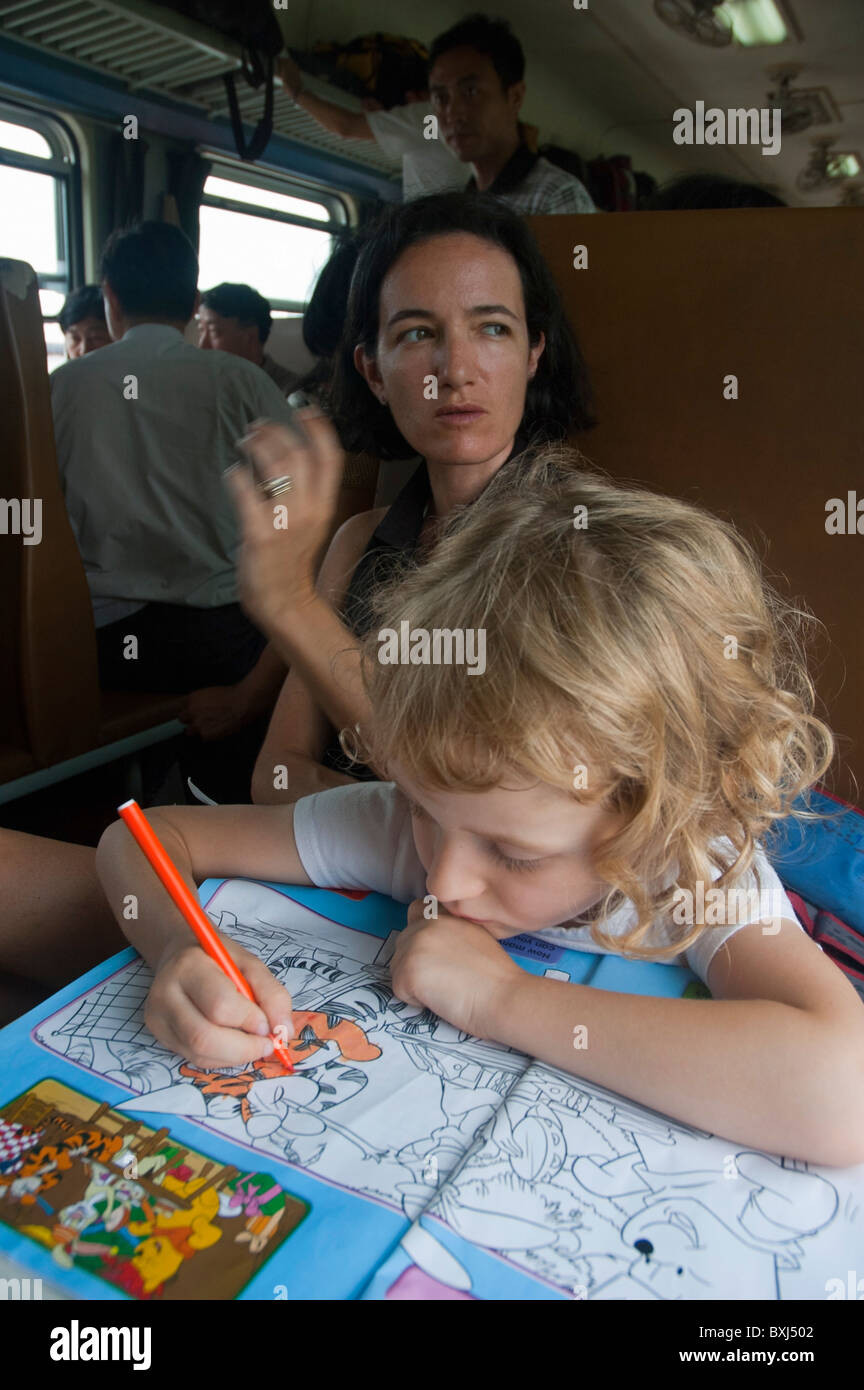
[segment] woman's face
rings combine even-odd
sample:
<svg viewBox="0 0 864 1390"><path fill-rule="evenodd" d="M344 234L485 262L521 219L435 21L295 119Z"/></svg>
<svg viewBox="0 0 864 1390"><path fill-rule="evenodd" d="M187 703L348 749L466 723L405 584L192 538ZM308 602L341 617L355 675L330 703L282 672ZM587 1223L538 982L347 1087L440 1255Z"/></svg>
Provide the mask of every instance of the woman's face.
<svg viewBox="0 0 864 1390"><path fill-rule="evenodd" d="M354 361L377 398L388 405L399 429L410 445L430 463L477 464L508 454L523 415L528 381L534 376L544 345L543 335L533 347L529 341L521 282L517 265L508 252L471 234L449 233L411 247L398 258L381 284L377 354L371 359L358 347Z"/></svg>

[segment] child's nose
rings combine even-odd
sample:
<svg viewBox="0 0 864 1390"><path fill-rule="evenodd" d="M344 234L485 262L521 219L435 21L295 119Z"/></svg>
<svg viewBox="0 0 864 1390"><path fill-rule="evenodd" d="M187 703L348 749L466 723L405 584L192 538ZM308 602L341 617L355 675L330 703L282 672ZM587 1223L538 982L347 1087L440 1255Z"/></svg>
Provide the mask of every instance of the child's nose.
<svg viewBox="0 0 864 1390"><path fill-rule="evenodd" d="M427 870L427 890L441 902L469 904L471 900L479 897L485 891L485 882L478 865L465 849L452 845L439 845Z"/></svg>

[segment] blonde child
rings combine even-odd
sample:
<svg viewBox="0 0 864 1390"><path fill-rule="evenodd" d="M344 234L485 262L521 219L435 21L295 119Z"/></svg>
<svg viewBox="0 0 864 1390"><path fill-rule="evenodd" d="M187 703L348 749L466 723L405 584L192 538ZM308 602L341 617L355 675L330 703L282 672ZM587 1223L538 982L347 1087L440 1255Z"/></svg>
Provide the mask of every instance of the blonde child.
<svg viewBox="0 0 864 1390"><path fill-rule="evenodd" d="M864 1009L851 985L801 928L758 841L829 764L832 736L812 714L812 692L796 648L796 615L765 587L751 549L731 528L689 504L614 484L580 469L572 451L545 449L527 478L501 474L454 523L427 562L381 596L363 667L372 716L358 732L363 754L389 781L339 787L282 807L166 808L150 814L173 856L190 881L214 874L377 890L411 904L392 962L393 991L470 1033L498 1041L683 1121L741 1143L820 1163L844 1165L864 1161ZM117 921L155 970L146 1020L160 1042L203 1065L241 1065L269 1053L268 1032L281 1024L292 1035L290 997L254 956L231 944L261 1005L248 1005L196 945L120 824L103 836L96 864ZM627 996L526 973L498 943L525 931L583 949L686 962L709 987L712 1000ZM427 661L434 629L485 635L485 669ZM380 660L406 622L415 661ZM130 892L138 895L139 919L125 921L121 905ZM752 913L723 912L745 888Z"/></svg>

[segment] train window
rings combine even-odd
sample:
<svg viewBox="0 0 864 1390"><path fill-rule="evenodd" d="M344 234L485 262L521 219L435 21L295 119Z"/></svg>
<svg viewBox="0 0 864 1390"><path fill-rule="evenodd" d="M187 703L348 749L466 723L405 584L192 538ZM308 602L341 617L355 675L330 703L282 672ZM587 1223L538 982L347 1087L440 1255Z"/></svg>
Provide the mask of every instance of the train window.
<svg viewBox="0 0 864 1390"><path fill-rule="evenodd" d="M258 176L214 163L214 171L206 179L200 211L199 283L204 289L226 280L250 283L269 300L275 311L302 313L318 273L330 255L333 233L348 222L346 205L338 195L278 177Z"/></svg>
<svg viewBox="0 0 864 1390"><path fill-rule="evenodd" d="M56 319L71 283L70 246L71 180L76 161L75 147L65 127L47 115L0 103L0 203L7 208L15 208L16 216L5 221L0 254L29 262L38 275L49 372L64 360L63 336Z"/></svg>

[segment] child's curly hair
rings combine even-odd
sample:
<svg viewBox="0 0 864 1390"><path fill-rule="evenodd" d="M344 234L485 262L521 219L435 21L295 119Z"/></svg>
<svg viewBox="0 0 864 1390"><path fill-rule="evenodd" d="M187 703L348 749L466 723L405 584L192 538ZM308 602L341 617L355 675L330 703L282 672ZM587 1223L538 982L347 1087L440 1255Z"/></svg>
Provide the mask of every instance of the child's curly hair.
<svg viewBox="0 0 864 1390"><path fill-rule="evenodd" d="M510 468L499 473L478 500L454 517L428 562L391 583L375 597L375 623L365 643L364 676L374 712L373 726L362 731L363 754L382 771L394 759L419 783L439 789L483 789L504 783L514 771L569 790L576 799L627 813L624 826L600 847L594 867L610 889L589 919L596 943L638 955L663 957L684 950L706 929L697 925L675 935L675 946L655 948L645 941L655 920L669 922L676 888L696 893L697 882L728 889L750 870L757 842L774 820L792 814L791 802L824 773L833 755L833 735L813 713L814 696L799 642L806 614L790 606L764 582L756 554L733 527L691 504L606 479L567 447L546 446L517 478ZM406 620L411 628L486 629L486 671L472 676L460 665L384 665L377 660L379 628L395 629ZM637 923L625 937L603 934L603 921L627 897L636 908ZM587 786L574 790L574 770L587 768Z"/></svg>

